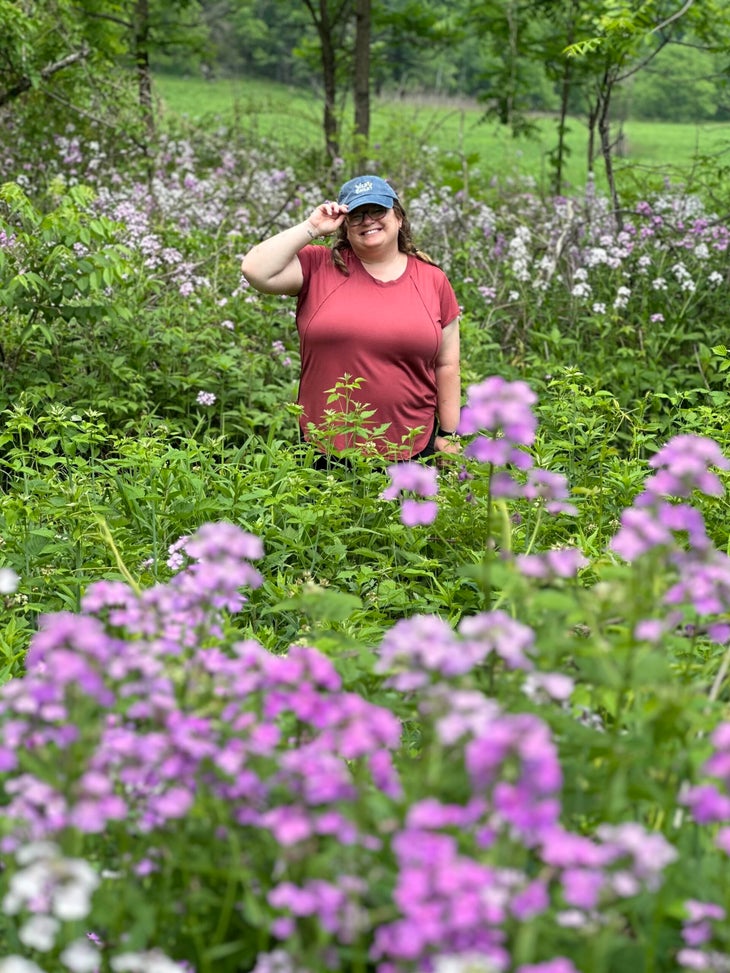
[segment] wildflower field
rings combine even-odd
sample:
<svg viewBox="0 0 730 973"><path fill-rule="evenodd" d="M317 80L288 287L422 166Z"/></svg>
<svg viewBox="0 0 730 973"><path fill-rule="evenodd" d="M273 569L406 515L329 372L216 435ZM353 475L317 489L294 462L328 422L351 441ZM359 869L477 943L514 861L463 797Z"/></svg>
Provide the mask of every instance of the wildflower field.
<svg viewBox="0 0 730 973"><path fill-rule="evenodd" d="M593 186L572 197L543 198L527 182L472 167L467 188L448 152L420 151L401 190L417 241L447 270L463 308L464 452L436 467L381 468L355 456L350 467L312 469L313 448L298 442L295 399L298 352L291 299L254 294L239 274L240 257L254 241L300 218L334 190L311 160L281 159L275 143L256 143L223 128L162 138L154 160L70 131L24 165L21 138L0 148L7 181L0 189L0 478L0 772L2 776L0 973L335 973L658 973L730 970L730 627L728 351L728 227L721 201L662 182L624 189L620 215ZM333 395L333 416L358 377L345 374Z"/></svg>

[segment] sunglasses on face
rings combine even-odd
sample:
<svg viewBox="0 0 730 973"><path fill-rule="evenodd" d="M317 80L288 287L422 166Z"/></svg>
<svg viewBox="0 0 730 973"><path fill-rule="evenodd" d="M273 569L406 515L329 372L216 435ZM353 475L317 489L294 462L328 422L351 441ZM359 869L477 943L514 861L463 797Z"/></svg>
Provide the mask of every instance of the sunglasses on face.
<svg viewBox="0 0 730 973"><path fill-rule="evenodd" d="M349 225L353 226L361 224L367 216L371 220L378 220L384 217L390 211L387 207L376 205L371 205L356 209L355 211L346 215L346 220Z"/></svg>

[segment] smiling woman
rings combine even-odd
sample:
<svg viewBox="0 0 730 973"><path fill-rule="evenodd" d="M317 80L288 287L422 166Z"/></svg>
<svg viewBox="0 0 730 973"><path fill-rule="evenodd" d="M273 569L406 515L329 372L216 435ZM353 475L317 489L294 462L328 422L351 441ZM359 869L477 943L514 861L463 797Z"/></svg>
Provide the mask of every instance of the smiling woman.
<svg viewBox="0 0 730 973"><path fill-rule="evenodd" d="M304 438L318 443L332 413L330 394L346 374L358 380L349 391L345 412L373 410L367 418L369 433L345 431L347 416L332 445L336 451L354 447L393 460L425 459L438 451L455 452L459 447L451 440L459 421L461 396L457 297L444 273L414 245L407 217L394 188L378 175L361 175L343 184L336 202L328 200L318 205L306 220L258 244L243 258L242 273L261 292L295 296L302 365L298 400L302 408L300 427ZM332 248L313 244L317 238L335 234Z"/></svg>

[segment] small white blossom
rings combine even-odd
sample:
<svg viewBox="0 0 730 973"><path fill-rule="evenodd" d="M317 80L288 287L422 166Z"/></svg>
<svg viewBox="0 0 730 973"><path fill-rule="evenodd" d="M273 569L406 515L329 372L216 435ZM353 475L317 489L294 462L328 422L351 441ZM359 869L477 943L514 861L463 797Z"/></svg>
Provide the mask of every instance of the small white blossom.
<svg viewBox="0 0 730 973"><path fill-rule="evenodd" d="M74 973L94 973L100 967L100 952L86 940L78 939L70 943L62 952L60 957L65 966Z"/></svg>
<svg viewBox="0 0 730 973"><path fill-rule="evenodd" d="M153 950L145 953L124 953L112 958L109 963L115 973L186 973L186 968L175 962L160 951Z"/></svg>
<svg viewBox="0 0 730 973"><path fill-rule="evenodd" d="M60 927L59 921L51 916L37 914L30 917L19 930L18 935L21 942L26 946L41 952L47 952L54 947L57 933Z"/></svg>
<svg viewBox="0 0 730 973"><path fill-rule="evenodd" d="M52 909L55 916L64 921L72 921L85 918L91 910L91 898L90 891L82 885L73 883L67 883L56 888L52 897Z"/></svg>
<svg viewBox="0 0 730 973"><path fill-rule="evenodd" d="M571 292L572 296L580 298L589 298L592 294L592 288L588 283L580 282L575 284Z"/></svg>
<svg viewBox="0 0 730 973"><path fill-rule="evenodd" d="M597 266L608 262L608 254L606 250L601 247L596 247L587 252L586 259L586 264L591 267Z"/></svg>
<svg viewBox="0 0 730 973"><path fill-rule="evenodd" d="M16 955L11 955L0 959L0 973L45 973L36 963Z"/></svg>
<svg viewBox="0 0 730 973"><path fill-rule="evenodd" d="M450 955L437 956L434 961L434 973L498 973L500 967L484 955L476 954Z"/></svg>
<svg viewBox="0 0 730 973"><path fill-rule="evenodd" d="M13 594L17 589L19 581L19 577L13 569L9 568L0 568L0 594Z"/></svg>
<svg viewBox="0 0 730 973"><path fill-rule="evenodd" d="M667 291L667 284L666 279L662 277L657 277L652 282L652 286L654 290Z"/></svg>

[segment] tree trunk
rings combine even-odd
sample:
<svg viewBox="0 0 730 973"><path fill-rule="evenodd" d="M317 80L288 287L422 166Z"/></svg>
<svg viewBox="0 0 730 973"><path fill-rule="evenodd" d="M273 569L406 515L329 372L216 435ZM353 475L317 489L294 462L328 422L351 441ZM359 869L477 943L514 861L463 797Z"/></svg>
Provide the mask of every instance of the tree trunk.
<svg viewBox="0 0 730 973"><path fill-rule="evenodd" d="M608 70L604 75L597 107L597 119L600 142L607 182L611 199L614 218L619 232L623 227L613 167L612 143L610 136L610 125L609 110L613 88L616 78L612 71Z"/></svg>
<svg viewBox="0 0 730 973"><path fill-rule="evenodd" d="M553 191L555 195L561 195L563 186L563 175L565 159L568 153L568 148L566 143L568 110L569 99L571 91L572 73L570 59L566 59L561 80L560 108L557 128L558 136L558 144L554 156Z"/></svg>
<svg viewBox="0 0 730 973"><path fill-rule="evenodd" d="M368 155L370 116L370 58L371 36L371 0L356 0L356 9L355 13L356 23L354 66L354 118L355 136L359 163L358 167L363 168Z"/></svg>
<svg viewBox="0 0 730 973"><path fill-rule="evenodd" d="M317 23L320 38L324 94L323 124L324 130L326 151L329 161L333 162L339 154L339 137L336 104L336 58L333 43L333 35L330 20L327 0L319 0L319 16Z"/></svg>
<svg viewBox="0 0 730 973"><path fill-rule="evenodd" d="M152 97L152 89L149 53L149 35L150 31L149 0L136 0L134 19L134 55L137 79L139 104L142 118L148 138L151 142L154 136L154 117Z"/></svg>
<svg viewBox="0 0 730 973"><path fill-rule="evenodd" d="M560 79L560 105L557 129L558 137L558 144L554 156L553 190L556 196L562 194L564 175L564 167L566 158L569 153L569 148L566 142L566 137L568 130L568 112L573 80L572 58L564 58L562 72ZM573 2L570 9L566 42L566 46L572 45L575 38L576 7Z"/></svg>

